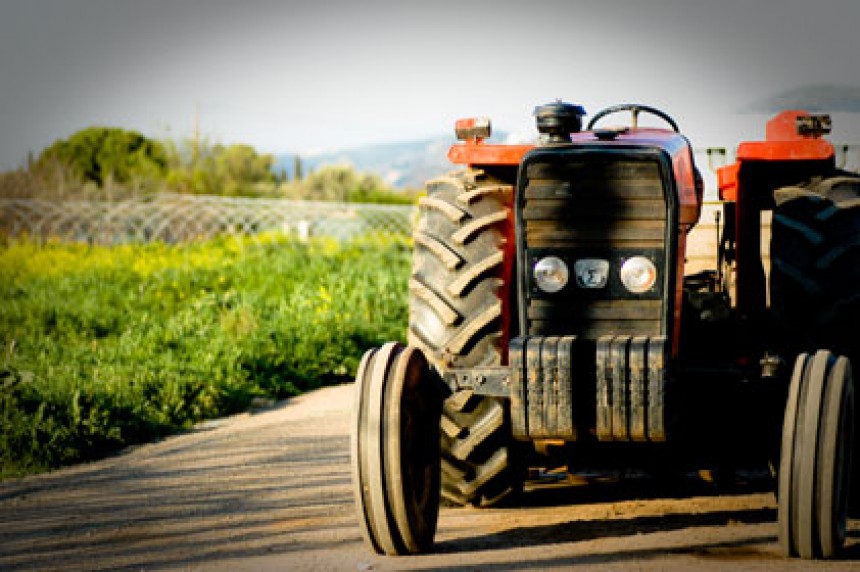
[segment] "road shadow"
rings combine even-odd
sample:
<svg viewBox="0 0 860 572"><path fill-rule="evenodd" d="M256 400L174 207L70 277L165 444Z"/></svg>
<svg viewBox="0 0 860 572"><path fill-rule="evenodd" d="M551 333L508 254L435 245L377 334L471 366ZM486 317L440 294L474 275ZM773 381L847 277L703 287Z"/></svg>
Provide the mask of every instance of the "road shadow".
<svg viewBox="0 0 860 572"><path fill-rule="evenodd" d="M711 561L742 562L748 560L770 560L776 563L784 562L778 552L776 531L777 510L769 506L731 510L718 509L702 512L700 506L688 512L631 517L616 517L579 519L574 513L569 521L515 526L504 530L451 538L437 543L434 551L443 554L462 554L583 542L705 528L773 524L772 532L752 527L744 538L711 542L701 539L681 547L636 548L592 554L534 560L521 564L506 562L481 564L480 570L554 569L583 566L587 567L642 561L672 555L684 555ZM730 479L718 484L689 476L673 479L605 477L575 486L554 486L533 490L518 498L516 505L510 504L500 511L512 511L558 507L572 507L626 502L681 501L695 497L723 497L751 495L773 491L770 478ZM860 522L851 521L846 548L837 560L860 561ZM475 570L474 566L433 567L433 570ZM791 561L795 565L803 567L803 561Z"/></svg>
<svg viewBox="0 0 860 572"><path fill-rule="evenodd" d="M75 466L65 470L0 484L0 570L122 570L185 567L205 570L214 563L277 555L286 557L307 549L323 550L362 542L353 510L347 436L341 434L293 436L303 428L298 422L270 432L251 428L242 432L209 431L204 434L179 436L155 448L145 448L96 463ZM295 441L287 448L285 439Z"/></svg>
<svg viewBox="0 0 860 572"><path fill-rule="evenodd" d="M341 553L362 562L375 558L362 542L353 497L346 416L325 416L321 406L304 417L281 418L287 408L277 407L236 424L182 436L111 459L50 474L0 484L0 570L116 570L182 568L202 570L258 558L275 558L290 570L289 562L305 553ZM637 535L710 527L775 523L777 513L768 506L735 510L715 509L696 512L677 505L672 514L576 520L575 506L758 493L772 489L768 479L710 483L697 478L669 479L606 475L585 477L586 487L549 479L520 498L517 507L499 509L511 512L546 511L553 506L572 515L533 525L513 524L505 530L481 528L484 514L492 516L496 509L474 510L475 528L464 527L438 543L436 553L465 555L460 565L437 570L511 570L630 564L673 553L698 555L712 559L776 558L774 528L752 528L742 540L694 543L679 549L638 545L611 552L540 559L519 565L501 561L506 549L632 537ZM860 529L851 530L846 560L860 561ZM492 551L489 564L469 564L468 553ZM408 565L423 566L421 556ZM397 559L390 559L386 566L397 568Z"/></svg>
<svg viewBox="0 0 860 572"><path fill-rule="evenodd" d="M694 473L665 477L657 477L644 473L625 475L621 473L606 473L587 476L572 475L566 480L560 476L555 484L549 479L533 481L531 486L527 486L527 492L512 499L512 506L536 507L563 506L643 500L672 499L765 493L772 492L775 486L772 478L763 474L745 477L727 476L717 481L703 478Z"/></svg>
<svg viewBox="0 0 860 572"><path fill-rule="evenodd" d="M543 525L514 527L505 531L447 541L439 543L436 548L438 552L464 552L497 548L501 547L512 548L594 540L687 529L695 527L724 526L739 524L761 524L775 521L777 512L773 509L763 508L735 511L718 511L701 514L676 514L605 520L574 520L566 522Z"/></svg>
<svg viewBox="0 0 860 572"><path fill-rule="evenodd" d="M538 557L519 562L483 562L480 566L468 565L436 566L424 568L409 568L414 571L461 572L469 572L479 569L484 572L524 570L565 570L577 568L588 570L619 564L638 570L644 562L670 556L690 555L706 560L724 561L726 566L738 566L744 570L743 563L773 558L772 552L758 547L758 545L777 541L774 536L764 535L736 541L713 542L676 548L656 547L580 555ZM673 569L680 568L668 566Z"/></svg>

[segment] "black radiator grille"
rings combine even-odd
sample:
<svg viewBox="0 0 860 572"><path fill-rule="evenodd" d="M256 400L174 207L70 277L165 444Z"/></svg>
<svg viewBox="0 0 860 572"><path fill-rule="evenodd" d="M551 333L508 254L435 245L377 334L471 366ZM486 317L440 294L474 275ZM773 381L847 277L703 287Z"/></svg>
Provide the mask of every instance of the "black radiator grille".
<svg viewBox="0 0 860 572"><path fill-rule="evenodd" d="M520 216L524 230L525 262L529 276L526 285L526 314L527 332L532 335L574 335L593 340L607 334L647 335L652 336L663 334L665 308L662 283L656 291L643 295L632 295L621 287L618 277L613 275L624 258L638 254L646 254L658 263L658 283L664 276L667 215L668 211L660 161L654 157L639 158L609 153L583 155L551 155L537 158L526 164ZM531 284L530 275L534 261L549 254L564 258L573 273L574 260L589 257L611 260L610 281L606 288L595 290L577 288L573 275L565 289L555 294L543 294Z"/></svg>

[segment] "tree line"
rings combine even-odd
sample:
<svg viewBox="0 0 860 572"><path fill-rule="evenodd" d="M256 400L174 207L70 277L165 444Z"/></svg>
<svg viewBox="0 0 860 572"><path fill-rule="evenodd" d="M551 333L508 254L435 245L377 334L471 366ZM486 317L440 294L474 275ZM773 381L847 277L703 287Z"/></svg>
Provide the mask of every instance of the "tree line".
<svg viewBox="0 0 860 572"><path fill-rule="evenodd" d="M391 189L378 174L357 171L350 165L326 165L305 174L301 157L295 155L292 181L285 170L275 171L275 157L244 144L215 144L196 138L179 142L149 138L138 132L119 128L93 127L77 131L67 139L59 139L36 156L30 156L23 167L0 174L0 197L91 198L111 198L120 196L166 192L228 196L275 197L310 200L336 200L353 202L412 203L417 193Z"/></svg>

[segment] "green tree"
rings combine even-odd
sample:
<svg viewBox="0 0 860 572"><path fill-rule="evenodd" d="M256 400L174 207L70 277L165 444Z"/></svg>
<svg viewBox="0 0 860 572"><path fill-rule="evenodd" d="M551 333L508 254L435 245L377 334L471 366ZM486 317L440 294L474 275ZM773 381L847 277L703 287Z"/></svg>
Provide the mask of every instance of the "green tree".
<svg viewBox="0 0 860 572"><path fill-rule="evenodd" d="M298 185L300 197L315 200L337 200L348 201L352 193L360 193L385 188L384 183L378 175L358 172L350 165L346 164L324 166L311 173Z"/></svg>
<svg viewBox="0 0 860 572"><path fill-rule="evenodd" d="M356 171L350 164L337 164L335 165L325 165L316 170L309 173L302 181L294 180L287 188L287 195L292 198L311 200L336 201L370 203L411 204L417 199L415 193L396 191L389 188L378 174Z"/></svg>
<svg viewBox="0 0 860 572"><path fill-rule="evenodd" d="M252 146L238 144L227 146L216 146L214 156L216 177L221 181L223 194L233 195L244 194L255 194L256 190L265 185L271 185L277 181L273 171L274 157L268 154L258 154Z"/></svg>
<svg viewBox="0 0 860 572"><path fill-rule="evenodd" d="M174 190L185 193L239 196L257 196L275 193L277 178L273 171L274 157L268 154L259 154L253 147L241 144L229 145L210 145L205 142L193 141L179 146L172 144L168 146L170 150L170 170L167 176L168 186Z"/></svg>
<svg viewBox="0 0 860 572"><path fill-rule="evenodd" d="M36 162L37 165L44 166L59 163L67 166L75 175L100 187L109 182L139 186L160 180L165 174L168 163L167 151L160 142L150 139L137 132L117 128L93 127L76 132L66 140L59 140L43 151Z"/></svg>

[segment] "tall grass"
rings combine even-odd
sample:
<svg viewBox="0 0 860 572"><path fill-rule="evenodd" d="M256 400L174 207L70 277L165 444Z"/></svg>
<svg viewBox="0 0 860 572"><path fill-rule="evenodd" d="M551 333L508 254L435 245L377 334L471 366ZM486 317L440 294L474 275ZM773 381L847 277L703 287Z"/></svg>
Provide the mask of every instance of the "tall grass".
<svg viewBox="0 0 860 572"><path fill-rule="evenodd" d="M409 247L404 240L367 239L343 245L327 241L299 243L277 235L248 239L224 238L208 242L173 246L161 244L110 247L6 242L0 248L0 476L30 473L101 456L128 444L142 442L188 427L202 419L244 410L255 397L284 397L353 375L363 350L387 340L402 339L406 320L406 286L409 269Z"/></svg>

